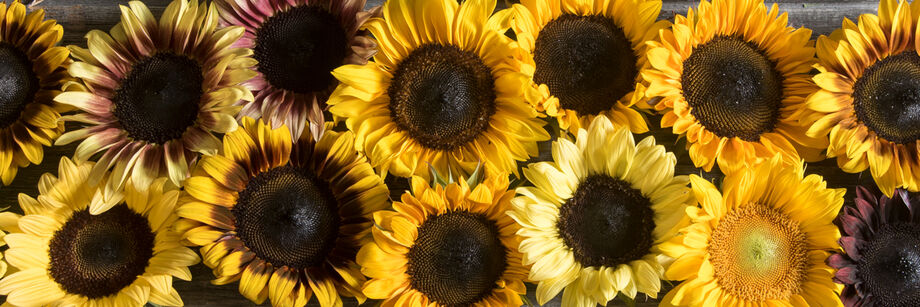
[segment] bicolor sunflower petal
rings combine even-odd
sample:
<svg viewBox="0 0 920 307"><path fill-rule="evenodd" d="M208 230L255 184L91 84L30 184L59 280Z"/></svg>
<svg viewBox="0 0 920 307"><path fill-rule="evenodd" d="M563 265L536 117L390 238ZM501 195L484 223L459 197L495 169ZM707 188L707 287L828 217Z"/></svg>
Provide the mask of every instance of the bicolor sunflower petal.
<svg viewBox="0 0 920 307"><path fill-rule="evenodd" d="M591 2L576 0L525 0L506 10L513 15L511 27L524 54L520 71L531 77L534 94L539 98L532 100L537 110L557 119L560 127L575 133L579 129L586 128L595 116L606 116L616 125L628 127L632 132L643 133L648 131L645 116L634 108L648 104L648 99L644 92L648 85L638 72L648 64L646 56L646 41L655 40L658 32L670 24L666 21L656 21L663 3L659 0L600 0Z"/></svg>
<svg viewBox="0 0 920 307"><path fill-rule="evenodd" d="M846 206L837 219L844 235L838 240L843 252L837 252L828 259L827 263L837 270L833 278L835 282L845 285L839 296L845 306L908 306L917 305L920 300L920 295L917 291L920 273L920 254L916 247L920 242L920 217L913 207L920 201L918 197L910 198L905 190L897 189L892 198L878 195L859 185L854 205Z"/></svg>
<svg viewBox="0 0 920 307"><path fill-rule="evenodd" d="M805 134L817 114L806 105L805 98L816 90L810 74L815 51L808 28L789 28L787 13L780 13L776 4L769 8L760 0L703 0L697 10L690 9L686 16L677 16L671 28L661 31L658 40L649 43L648 57L649 65L640 73L649 83L646 96L661 98L652 108L663 113L661 127L672 127L673 133L686 137L690 156L696 166L710 171L716 163L724 174L736 172L762 159L769 159L778 153L793 164L803 159L810 161L822 158L820 154L827 144L827 138Z"/></svg>
<svg viewBox="0 0 920 307"><path fill-rule="evenodd" d="M191 274L188 267L198 263L200 258L190 249L179 244L180 236L173 228L178 218L174 211L180 190L165 178L153 180L145 191L136 190L130 180L123 191L116 191L110 200L103 200L102 193L111 174L104 174L102 183L95 186L89 184L88 179L94 166L92 161L80 163L61 158L57 175L47 173L42 176L39 187L40 194L36 199L21 193L18 201L25 215L0 216L0 228L10 231L3 239L10 248L5 252L6 260L17 270L0 281L0 294L6 295L6 303L16 306L70 305L125 306L142 306L149 302L160 305L182 305L182 301L172 284L173 278L191 280Z"/></svg>
<svg viewBox="0 0 920 307"><path fill-rule="evenodd" d="M521 297L526 291L523 281L527 276L527 270L517 249L521 239L516 233L520 227L504 212L509 209L514 192L508 190L507 176L489 177L473 188L462 179L444 186L430 186L425 178L412 177L411 191L402 194L401 201L393 204L395 211L383 210L374 213L373 241L362 247L356 258L363 273L370 278L362 290L369 298L382 300L382 306L521 306Z"/></svg>
<svg viewBox="0 0 920 307"><path fill-rule="evenodd" d="M55 103L54 98L72 78L67 73L67 67L72 62L69 58L69 51L63 47L55 46L63 37L63 28L53 20L45 20L44 10L40 9L26 13L26 6L16 0L11 2L0 2L0 76L0 128L0 181L5 185L9 185L15 177L19 168L41 163L43 159L43 146L50 146L65 130L60 113L69 110L68 106Z"/></svg>
<svg viewBox="0 0 920 307"><path fill-rule="evenodd" d="M682 281L661 300L663 306L745 306L752 305L837 306L841 304L836 294L842 289L831 281L834 270L825 263L832 252L840 250L835 241L841 236L833 222L843 204L844 189L830 189L819 175L804 176L802 164L790 165L779 155L757 163L751 167L725 177L720 190L703 178L691 174L691 187L701 206L686 209L691 224L678 230L678 235L662 246L664 254L675 259L665 273L667 279Z"/></svg>
<svg viewBox="0 0 920 307"><path fill-rule="evenodd" d="M458 5L454 0L400 0L386 2L382 9L383 18L371 18L364 26L374 36L379 51L372 62L362 65L345 65L332 71L341 83L328 100L329 110L334 116L345 120L347 127L356 134L356 148L365 154L381 174L392 173L398 176L429 176L429 164L440 174L457 174L467 177L481 162L488 175L517 172L516 162L538 155L537 141L550 139L530 101L533 95L526 95L527 77L516 68L522 64L515 56L515 44L498 30L508 22L509 14L492 14L496 0L471 0Z"/></svg>
<svg viewBox="0 0 920 307"><path fill-rule="evenodd" d="M206 265L212 268L217 279L212 283L225 284L239 280L239 291L244 297L260 305L268 298L273 306L304 306L314 295L321 306L342 306L341 296L355 297L362 302L366 299L361 290L365 280L354 260L359 248L369 240L373 212L389 206L387 187L364 158L355 151L353 133L325 131L317 142L308 130L294 144L289 130L285 125L272 130L270 123L245 117L240 128L224 136L222 153L203 158L187 182L186 193L177 211L182 218L183 240L200 248Z"/></svg>
<svg viewBox="0 0 920 307"><path fill-rule="evenodd" d="M576 130L576 142L565 139L556 140L552 146L553 161L533 163L524 169L524 175L534 186L518 188L509 215L521 225L519 233L523 238L520 248L525 264L533 265L528 278L538 284L536 296L539 304L544 304L563 291L562 304L568 306L586 306L605 305L619 294L634 298L638 292L655 298L661 288L662 276L671 259L662 256L659 246L668 240L684 218L683 213L693 199L688 186L689 177L674 175L675 156L649 137L636 144L628 128L612 124L611 120L603 116L595 118L587 128Z"/></svg>
<svg viewBox="0 0 920 307"><path fill-rule="evenodd" d="M817 43L818 69L820 73L813 78L820 89L808 98L807 107L818 114L810 118L809 136L829 137L827 156L837 158L838 165L846 172L857 173L869 169L880 190L891 198L897 187L920 192L920 104L920 98L912 93L920 88L920 57L915 37L920 25L916 17L920 12L920 2L910 4L906 1L881 0L877 15L865 14L859 17L858 24L845 19L841 28L826 36L820 36Z"/></svg>
<svg viewBox="0 0 920 307"><path fill-rule="evenodd" d="M180 185L188 176L189 165L201 155L215 155L221 144L215 133L225 133L236 129L237 125L232 119L240 109L236 104L241 100L252 101L250 90L239 84L255 75L249 49L230 47L245 33L241 27L218 28L216 5L192 0L174 0L168 6L158 22L143 2L133 1L121 7L121 20L109 33L93 30L86 35L88 48L69 46L76 61L69 69L70 74L82 80L85 86L76 86L57 96L55 101L78 108L79 114L66 116L63 120L83 125L81 129L65 133L55 144L65 144L81 140L74 155L75 160L84 161L97 154L101 154L90 178L91 183L98 182L105 171L113 172L107 191L118 191L130 176L142 190L158 177L167 176L176 185Z"/></svg>
<svg viewBox="0 0 920 307"><path fill-rule="evenodd" d="M238 117L264 118L276 128L285 125L291 130L293 139L298 139L308 123L314 137L321 137L325 123L322 113L329 95L338 83L330 72L337 67L347 64L365 64L376 51L374 42L363 34L360 29L364 22L373 16L378 10L364 11L365 1L301 0L288 1L282 0L221 0L215 2L219 9L222 25L243 26L246 30L242 38L233 45L237 47L253 49L258 75L244 83L253 91L256 100L245 104Z"/></svg>

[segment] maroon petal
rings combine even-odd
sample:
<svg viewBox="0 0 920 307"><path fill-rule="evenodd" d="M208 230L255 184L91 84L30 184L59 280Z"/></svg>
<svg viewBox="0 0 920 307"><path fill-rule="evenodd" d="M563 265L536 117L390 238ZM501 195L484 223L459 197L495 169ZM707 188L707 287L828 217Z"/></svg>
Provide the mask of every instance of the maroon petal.
<svg viewBox="0 0 920 307"><path fill-rule="evenodd" d="M858 261L861 257L861 251L865 246L867 242L850 236L846 236L840 238L838 242L850 258L854 261Z"/></svg>
<svg viewBox="0 0 920 307"><path fill-rule="evenodd" d="M866 226L861 219L855 216L849 215L841 215L840 219L843 229L845 233L851 236L855 236L861 238L866 238L863 234L865 230Z"/></svg>
<svg viewBox="0 0 920 307"><path fill-rule="evenodd" d="M877 196L864 186L857 186L856 190L857 198L858 199L862 199L868 201L874 207L878 207Z"/></svg>
<svg viewBox="0 0 920 307"><path fill-rule="evenodd" d="M832 267L838 269L855 265L855 262L851 261L846 255L834 253L827 260L827 264Z"/></svg>
<svg viewBox="0 0 920 307"><path fill-rule="evenodd" d="M856 272L856 267L845 267L838 270L835 274L835 279L844 284L853 284L857 282L858 278Z"/></svg>
<svg viewBox="0 0 920 307"><path fill-rule="evenodd" d="M869 228L875 229L878 225L878 220L875 216L875 206L874 206L864 199L860 198L856 198L856 207L859 211L859 215L866 224L869 224Z"/></svg>

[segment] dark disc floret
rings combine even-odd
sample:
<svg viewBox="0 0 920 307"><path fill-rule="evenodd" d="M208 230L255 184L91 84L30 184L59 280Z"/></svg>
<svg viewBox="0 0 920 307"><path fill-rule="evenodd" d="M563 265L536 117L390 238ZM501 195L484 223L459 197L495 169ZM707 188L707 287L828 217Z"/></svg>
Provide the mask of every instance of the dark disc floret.
<svg viewBox="0 0 920 307"><path fill-rule="evenodd" d="M481 300L491 293L507 267L506 248L500 240L497 226L483 215L464 211L455 211L444 214L431 216L419 227L416 241L407 254L408 264L407 272L412 287L426 295L429 299L443 306L468 306Z"/></svg>
<svg viewBox="0 0 920 307"><path fill-rule="evenodd" d="M883 139L900 144L912 144L920 139L920 55L913 51L907 51L896 55L890 56L874 64L865 70L863 75L855 82L853 94L853 104L856 116L860 121Z"/></svg>
<svg viewBox="0 0 920 307"><path fill-rule="evenodd" d="M590 175L580 184L573 195L560 209L557 225L561 237L566 245L573 250L575 260L584 266L602 266L613 267L639 259L648 254L653 242L653 231L655 227L654 216L650 200L639 191L631 187L628 182L605 175Z"/></svg>
<svg viewBox="0 0 920 307"><path fill-rule="evenodd" d="M9 43L4 42L0 42L0 129L8 127L19 119L23 111L28 103L32 102L36 94L40 87L40 81L33 70L33 64L25 53Z"/></svg>
<svg viewBox="0 0 920 307"><path fill-rule="evenodd" d="M398 65L388 91L390 99L389 107L394 121L400 130L406 131L418 143L428 148L443 150L450 150L472 141L489 127L489 122L496 109L495 104L494 80L490 70L475 53L462 50L455 46L447 45L428 44L420 47L411 53Z"/></svg>
<svg viewBox="0 0 920 307"><path fill-rule="evenodd" d="M867 292L871 293L878 306L906 307L920 305L920 224L898 222L893 224L887 224L882 227L861 251L861 257L857 263L857 274L864 282Z"/></svg>
<svg viewBox="0 0 920 307"><path fill-rule="evenodd" d="M554 96L558 97L562 108L574 110L580 114L596 115L603 111L611 109L615 103L625 95L634 90L638 73L636 56L631 43L622 28L618 27L611 18L600 15L587 15L563 14L545 25L539 33L535 43L534 56L536 67L533 80L539 84L546 84Z"/></svg>
<svg viewBox="0 0 920 307"><path fill-rule="evenodd" d="M75 212L60 230L56 231L49 243L50 266L48 272L57 284L68 293L84 296L91 299L99 298L115 294L131 284L144 273L153 254L155 235L152 231L146 218L130 209L125 204L120 204L99 215L92 215L85 209Z"/></svg>
<svg viewBox="0 0 920 307"><path fill-rule="evenodd" d="M237 235L257 256L276 266L285 266L301 269L321 265L334 246L339 233L340 219L337 200L326 182L316 176L313 171L288 165L274 168L262 173L251 179L244 190L240 192L237 204L232 210L235 218Z"/></svg>
<svg viewBox="0 0 920 307"><path fill-rule="evenodd" d="M187 128L193 124L197 118L202 94L203 74L198 62L186 56L168 52L159 52L134 64L130 71L121 83L112 100L114 107L112 112L128 135L132 138L162 145L168 141L181 138Z"/></svg>
<svg viewBox="0 0 920 307"><path fill-rule="evenodd" d="M339 18L320 6L303 5L279 12L265 21L256 33L254 57L259 62L258 69L272 86L299 93L308 93L328 89L335 82L331 71L342 64L348 53L348 38Z"/></svg>
<svg viewBox="0 0 920 307"><path fill-rule="evenodd" d="M684 97L691 108L691 113L705 128L718 136L727 138L736 137L746 141L758 141L761 134L773 131L778 120L783 97L783 76L776 68L776 64L755 44L733 36L721 36L694 48L690 56L684 61L681 82Z"/></svg>

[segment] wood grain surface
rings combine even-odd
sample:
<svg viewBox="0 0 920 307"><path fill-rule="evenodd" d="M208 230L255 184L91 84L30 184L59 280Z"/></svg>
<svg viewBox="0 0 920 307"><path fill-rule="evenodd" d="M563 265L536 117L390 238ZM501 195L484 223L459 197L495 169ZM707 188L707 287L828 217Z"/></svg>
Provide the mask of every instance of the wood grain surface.
<svg viewBox="0 0 920 307"><path fill-rule="evenodd" d="M73 44L86 47L85 33L93 29L109 30L119 19L118 5L127 4L128 0L46 0L34 7L45 9L47 18L55 19L64 26L65 32L62 45ZM877 1L846 0L822 0L800 1L788 0L772 1L766 2L777 2L780 9L789 13L790 25L797 27L807 27L814 30L814 37L829 33L840 26L843 18L855 19L859 14L876 12ZM194 279L190 282L176 280L175 285L187 305L194 306L249 306L254 305L239 295L236 284L216 286L208 282L213 278L210 269L200 264L192 268ZM34 197L37 193L36 184L40 175L47 172L56 172L58 162L62 156L71 156L76 146L75 142L69 146L45 148L44 162L21 170L12 185L0 188L0 207L11 206L10 210L20 212L16 199L19 193L25 193ZM841 171L833 159L807 165L806 172L823 175L831 187L847 188L847 202L852 202L853 188L859 184L873 185L872 180L867 171L862 174L849 174ZM722 176L716 171L707 174L694 167L682 144L676 144L676 138L669 129L654 128L646 135L655 135L659 144L663 144L678 155L677 174L701 174L705 177L718 181ZM690 6L696 6L697 0L665 0L660 19L672 19L675 14L685 14ZM157 17L170 1L167 0L144 0ZM406 187L405 179L387 179L395 194L399 194ZM640 306L657 306L655 299L639 297L636 303ZM544 143L541 150L543 155L536 160L547 160L549 143ZM651 117L649 127L659 127L659 117ZM368 7L381 4L384 0L369 0ZM346 306L357 306L356 300L346 299ZM531 284L529 291L530 301L535 302L533 295L534 288ZM559 306L559 297L545 306ZM610 305L624 305L619 301L613 301ZM377 304L371 301L364 305L371 306ZM646 137L642 134L637 140Z"/></svg>

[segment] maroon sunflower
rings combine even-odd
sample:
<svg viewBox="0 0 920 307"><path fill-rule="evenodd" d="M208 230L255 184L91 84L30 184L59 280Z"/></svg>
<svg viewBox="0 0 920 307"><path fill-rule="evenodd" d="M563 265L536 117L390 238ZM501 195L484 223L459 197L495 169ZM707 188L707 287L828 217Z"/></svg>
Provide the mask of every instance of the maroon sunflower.
<svg viewBox="0 0 920 307"><path fill-rule="evenodd" d="M840 296L844 306L920 306L920 224L920 212L916 212L914 205L920 204L920 198L909 199L907 191L899 189L895 191L892 198L884 196L879 197L864 187L858 187L855 205L847 206L837 219L844 233L839 242L845 252L836 254L828 258L828 264L837 269L834 280L844 286Z"/></svg>
<svg viewBox="0 0 920 307"><path fill-rule="evenodd" d="M263 117L277 128L285 124L291 131L293 139L298 139L309 119L314 137L320 137L324 121L321 109L325 106L325 101L338 83L330 71L344 64L364 64L375 52L375 44L368 38L358 34L359 27L377 11L364 12L365 0L216 0L222 24L243 26L246 30L244 37L233 46L254 49L254 57L259 61L256 70L260 73L246 84L256 96L254 101L245 105L239 116L258 118Z"/></svg>

